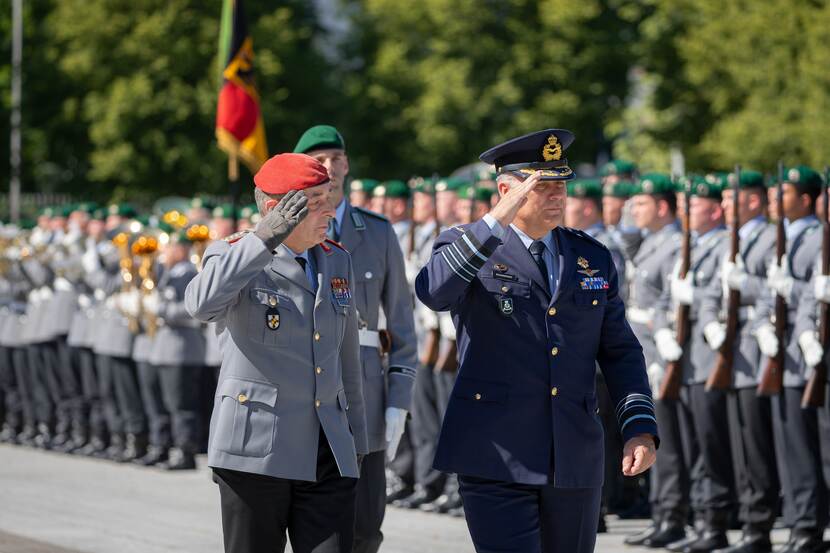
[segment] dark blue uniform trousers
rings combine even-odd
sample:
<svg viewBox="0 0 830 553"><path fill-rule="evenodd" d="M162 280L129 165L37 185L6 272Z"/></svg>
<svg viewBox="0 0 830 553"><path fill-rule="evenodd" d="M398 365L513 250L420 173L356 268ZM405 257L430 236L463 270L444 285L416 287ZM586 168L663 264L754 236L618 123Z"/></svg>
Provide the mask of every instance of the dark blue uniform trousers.
<svg viewBox="0 0 830 553"><path fill-rule="evenodd" d="M601 488L556 488L552 485L536 486L489 480L459 474L458 478L468 527L477 553L590 553L594 551L602 491Z"/></svg>

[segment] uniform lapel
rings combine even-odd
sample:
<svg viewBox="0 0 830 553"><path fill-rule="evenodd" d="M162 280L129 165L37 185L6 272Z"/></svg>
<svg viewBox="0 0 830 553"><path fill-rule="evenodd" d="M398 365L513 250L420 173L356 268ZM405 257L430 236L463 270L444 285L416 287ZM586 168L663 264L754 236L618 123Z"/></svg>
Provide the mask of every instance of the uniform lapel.
<svg viewBox="0 0 830 553"><path fill-rule="evenodd" d="M563 289L568 288L573 281L577 265L577 256L572 244L560 227L554 228L554 238L557 244L559 259L559 268L558 283L553 297L551 303L555 303L562 294Z"/></svg>
<svg viewBox="0 0 830 553"><path fill-rule="evenodd" d="M354 209L347 201L345 208L343 220L340 227L340 243L344 246L347 251L351 252L356 251L356 249L362 241L364 232L356 229L353 222L352 215Z"/></svg>
<svg viewBox="0 0 830 553"><path fill-rule="evenodd" d="M300 265L295 259L293 254L288 247L278 247L270 265L270 268L273 272L290 280L308 292L314 294L313 290L305 272Z"/></svg>

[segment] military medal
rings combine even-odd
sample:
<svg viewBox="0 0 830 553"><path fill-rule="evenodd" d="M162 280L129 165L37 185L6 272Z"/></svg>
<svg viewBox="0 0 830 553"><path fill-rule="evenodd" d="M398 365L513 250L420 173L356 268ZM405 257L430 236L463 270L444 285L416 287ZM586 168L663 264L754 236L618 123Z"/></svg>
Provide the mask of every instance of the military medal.
<svg viewBox="0 0 830 553"><path fill-rule="evenodd" d="M600 271L598 270L589 269L590 265L588 260L580 256L577 261L577 264L581 269L576 272L586 275L590 278L595 276L594 275Z"/></svg>
<svg viewBox="0 0 830 553"><path fill-rule="evenodd" d="M266 317L266 325L270 330L275 331L279 328L280 324L280 315L278 309L274 307L270 307L272 308L267 309L265 319Z"/></svg>
<svg viewBox="0 0 830 553"><path fill-rule="evenodd" d="M342 307L348 306L351 298L351 294L348 283L348 279L337 277L331 279L332 297L336 304Z"/></svg>
<svg viewBox="0 0 830 553"><path fill-rule="evenodd" d="M608 289L609 285L607 281L602 277L584 277L580 282L580 286L582 290L599 290Z"/></svg>
<svg viewBox="0 0 830 553"><path fill-rule="evenodd" d="M514 309L513 302L512 298L500 298L500 307L502 314L508 316L512 314Z"/></svg>

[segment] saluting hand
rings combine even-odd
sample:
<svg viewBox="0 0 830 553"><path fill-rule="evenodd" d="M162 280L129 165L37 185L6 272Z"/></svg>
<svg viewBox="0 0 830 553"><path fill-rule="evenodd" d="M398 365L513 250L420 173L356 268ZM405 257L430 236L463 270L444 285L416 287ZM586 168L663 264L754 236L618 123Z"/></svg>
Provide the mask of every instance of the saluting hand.
<svg viewBox="0 0 830 553"><path fill-rule="evenodd" d="M622 462L622 471L625 476L634 476L643 472L649 468L656 460L656 450L653 436L648 435L640 435L632 438L627 441L624 447L624 454Z"/></svg>
<svg viewBox="0 0 830 553"><path fill-rule="evenodd" d="M273 250L283 242L294 229L308 214L307 204L308 200L303 191L291 190L280 200L278 204L265 214L255 228L255 234L263 240L269 249Z"/></svg>
<svg viewBox="0 0 830 553"><path fill-rule="evenodd" d="M499 201L490 213L498 222L501 226L505 228L512 223L517 213L525 203L528 195L540 181L542 174L537 171L521 183L513 185L503 197Z"/></svg>

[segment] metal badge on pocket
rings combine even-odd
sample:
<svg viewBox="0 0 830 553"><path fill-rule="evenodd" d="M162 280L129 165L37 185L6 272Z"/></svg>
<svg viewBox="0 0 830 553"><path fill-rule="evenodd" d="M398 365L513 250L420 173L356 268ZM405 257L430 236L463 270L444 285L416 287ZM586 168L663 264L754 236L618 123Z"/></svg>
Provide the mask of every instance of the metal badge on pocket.
<svg viewBox="0 0 830 553"><path fill-rule="evenodd" d="M274 308L269 308L266 312L266 325L270 330L274 331L278 329L280 325L280 315L278 309Z"/></svg>

